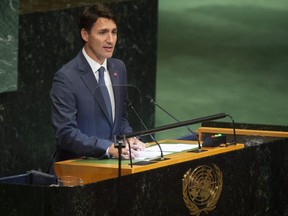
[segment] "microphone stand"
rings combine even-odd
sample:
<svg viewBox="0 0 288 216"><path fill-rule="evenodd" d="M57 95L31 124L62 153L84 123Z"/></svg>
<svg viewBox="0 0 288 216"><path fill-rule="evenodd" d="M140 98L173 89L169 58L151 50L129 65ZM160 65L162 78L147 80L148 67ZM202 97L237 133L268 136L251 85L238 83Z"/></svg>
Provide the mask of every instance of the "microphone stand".
<svg viewBox="0 0 288 216"><path fill-rule="evenodd" d="M131 146L129 141L127 138L126 142L127 141L129 151L129 155L130 165L132 169L133 167L132 161L132 157ZM125 139L124 137L124 141L125 143Z"/></svg>
<svg viewBox="0 0 288 216"><path fill-rule="evenodd" d="M142 131L126 134L126 138L128 138L138 136L142 136L155 133L158 132L167 130L180 127L203 122L208 121L219 119L227 117L227 114L223 113L218 114L212 115L210 116L202 117L185 121L180 122L166 125L154 128L155 129L149 129ZM121 139L123 138L123 135L121 135L117 136Z"/></svg>
<svg viewBox="0 0 288 216"><path fill-rule="evenodd" d="M231 145L236 145L237 144L236 131L235 127L235 123L232 117L233 116L228 115L226 116L230 117L231 121L232 121L233 133L233 139L230 144Z"/></svg>
<svg viewBox="0 0 288 216"><path fill-rule="evenodd" d="M120 203L120 191L121 185L120 187L121 183L121 161L122 145L122 141L118 141L116 137L116 135L114 135L114 142L115 148L118 148L118 182L117 199L117 215L119 215L120 207L121 206Z"/></svg>
<svg viewBox="0 0 288 216"><path fill-rule="evenodd" d="M198 143L198 148L197 150L193 150L189 152L199 153L204 151L208 151L201 148L203 147L201 146L199 138L197 133L193 132L188 126L186 126L187 130L193 135L195 135ZM177 122L180 122L177 118L173 116L163 108L154 101L153 98L148 95L145 97L150 101L148 102L152 103L159 108L173 119Z"/></svg>
<svg viewBox="0 0 288 216"><path fill-rule="evenodd" d="M121 159L122 152L122 148L125 146L121 145L126 142L124 141L127 140L127 141L129 149L129 156L131 167L131 168L133 167L132 162L131 147L128 139L126 139L126 136L127 135L122 135L124 136L120 139L122 140L117 139L116 135L114 135L114 144L115 148L118 148L118 182L117 199L117 215L121 215L119 213L121 204L120 201L121 201L120 198L121 179L121 165L122 157Z"/></svg>
<svg viewBox="0 0 288 216"><path fill-rule="evenodd" d="M147 130L147 128L145 124L136 111L133 106L131 102L129 102L128 106L132 109L134 113L144 128ZM152 134L149 134L151 139L156 143L160 150L160 159L161 161L165 160L161 146L156 140L153 136ZM152 161L158 160L156 159Z"/></svg>

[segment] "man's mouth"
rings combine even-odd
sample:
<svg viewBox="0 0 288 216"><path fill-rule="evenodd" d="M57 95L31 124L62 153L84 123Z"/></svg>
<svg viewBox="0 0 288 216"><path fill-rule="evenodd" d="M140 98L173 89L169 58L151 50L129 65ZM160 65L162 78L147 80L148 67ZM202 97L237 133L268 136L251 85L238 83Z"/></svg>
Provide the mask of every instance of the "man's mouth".
<svg viewBox="0 0 288 216"><path fill-rule="evenodd" d="M104 46L104 49L109 52L113 50L113 46Z"/></svg>

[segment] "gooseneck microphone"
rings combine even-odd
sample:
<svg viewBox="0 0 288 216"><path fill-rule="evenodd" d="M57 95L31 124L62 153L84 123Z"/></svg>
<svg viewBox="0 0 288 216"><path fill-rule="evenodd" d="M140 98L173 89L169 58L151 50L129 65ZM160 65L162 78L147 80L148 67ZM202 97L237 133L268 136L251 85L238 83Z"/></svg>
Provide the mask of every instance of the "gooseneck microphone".
<svg viewBox="0 0 288 216"><path fill-rule="evenodd" d="M128 106L129 107L130 107L140 122L143 127L147 130L147 128L145 124L137 112L133 106L131 101L129 101ZM160 150L160 160L165 160L164 157L163 152L161 146L155 139L152 134L149 134L151 139L156 143Z"/></svg>
<svg viewBox="0 0 288 216"><path fill-rule="evenodd" d="M146 96L146 97L149 101L151 103L159 108L173 119L177 122L181 122L180 121L166 110L156 103L151 96L147 95ZM194 152L198 152L205 151L207 150L203 150L200 143L199 139L198 134L194 132L186 125L187 130L193 135L195 136L198 142L198 150Z"/></svg>
<svg viewBox="0 0 288 216"><path fill-rule="evenodd" d="M231 145L236 145L237 143L236 131L235 124L233 117L229 115L226 116L230 117L231 121L232 121L233 133L233 139L230 144Z"/></svg>

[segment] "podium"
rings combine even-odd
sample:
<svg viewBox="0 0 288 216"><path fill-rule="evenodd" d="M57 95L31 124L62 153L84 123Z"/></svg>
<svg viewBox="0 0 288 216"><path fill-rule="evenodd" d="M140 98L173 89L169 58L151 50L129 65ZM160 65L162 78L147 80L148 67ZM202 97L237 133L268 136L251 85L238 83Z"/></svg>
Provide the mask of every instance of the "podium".
<svg viewBox="0 0 288 216"><path fill-rule="evenodd" d="M278 215L285 216L288 212L288 162L287 158L288 152L288 127L241 124L236 124L236 135L238 143L227 147L217 147L205 148L209 151L199 153L187 152L182 152L164 156L171 159L146 165L135 165L131 168L128 161L122 163L122 175L119 181L117 174L117 164L111 160L104 161L77 159L55 163L55 169L58 175L74 175L83 178L84 185L72 187L57 187L33 185L16 185L0 184L0 214L7 215L3 209L9 209L15 215L42 215L122 215L126 216L167 215L180 216L187 215L227 215L231 216L248 215ZM230 123L219 123L212 122L203 124L198 130L202 142L206 135L222 133L226 135L228 140L233 137L233 131ZM170 139L162 142L171 142Z"/></svg>
<svg viewBox="0 0 288 216"><path fill-rule="evenodd" d="M118 159L108 159L100 160L88 158L89 159L77 159L58 162L54 163L54 168L57 176L75 176L81 178L85 184L116 178L118 177ZM217 155L237 150L244 148L244 144L238 144L233 146L225 147L220 147L208 148L210 147L202 148L207 151L201 153L197 153L186 151L178 153L173 153L165 156L166 160L160 161L156 161L150 160L140 165L137 165L138 160L133 162L131 167L129 160L122 161L121 168L121 176L131 175L136 173L145 172L153 169L157 169L169 166L173 166L181 163L186 162L193 160ZM157 142L160 144L178 143L189 144L194 144L198 143L194 141L174 140L164 140Z"/></svg>

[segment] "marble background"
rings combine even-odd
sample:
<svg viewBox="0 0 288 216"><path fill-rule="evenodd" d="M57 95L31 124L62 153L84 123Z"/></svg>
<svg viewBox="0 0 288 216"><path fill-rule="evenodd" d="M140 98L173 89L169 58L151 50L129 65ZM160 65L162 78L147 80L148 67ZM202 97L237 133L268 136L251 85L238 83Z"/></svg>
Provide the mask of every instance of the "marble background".
<svg viewBox="0 0 288 216"><path fill-rule="evenodd" d="M35 3L34 13L32 8L26 10L23 6L25 2L21 1L19 21L18 91L0 93L0 176L22 173L28 170L38 170L46 172L53 153L55 149L54 134L50 118L50 99L49 94L51 87L53 75L61 66L72 58L78 53L82 46L78 31L78 18L83 6L86 1L82 1L76 5L66 4L56 7L56 1L51 1L56 9L44 7ZM114 57L121 58L126 64L128 72L130 88L130 98L133 102L135 108L143 118L148 127L152 127L154 123L154 108L143 97L148 94L154 97L155 93L157 34L157 20L158 2L154 0L139 0L137 1L111 1L107 3L118 16L120 21L118 25L119 29L118 42ZM130 113L131 121L134 130L140 130L141 128L133 113Z"/></svg>
<svg viewBox="0 0 288 216"><path fill-rule="evenodd" d="M13 91L17 89L18 61L18 19L19 9L18 11L19 4L19 0L1 0L0 3L0 93L3 92Z"/></svg>

